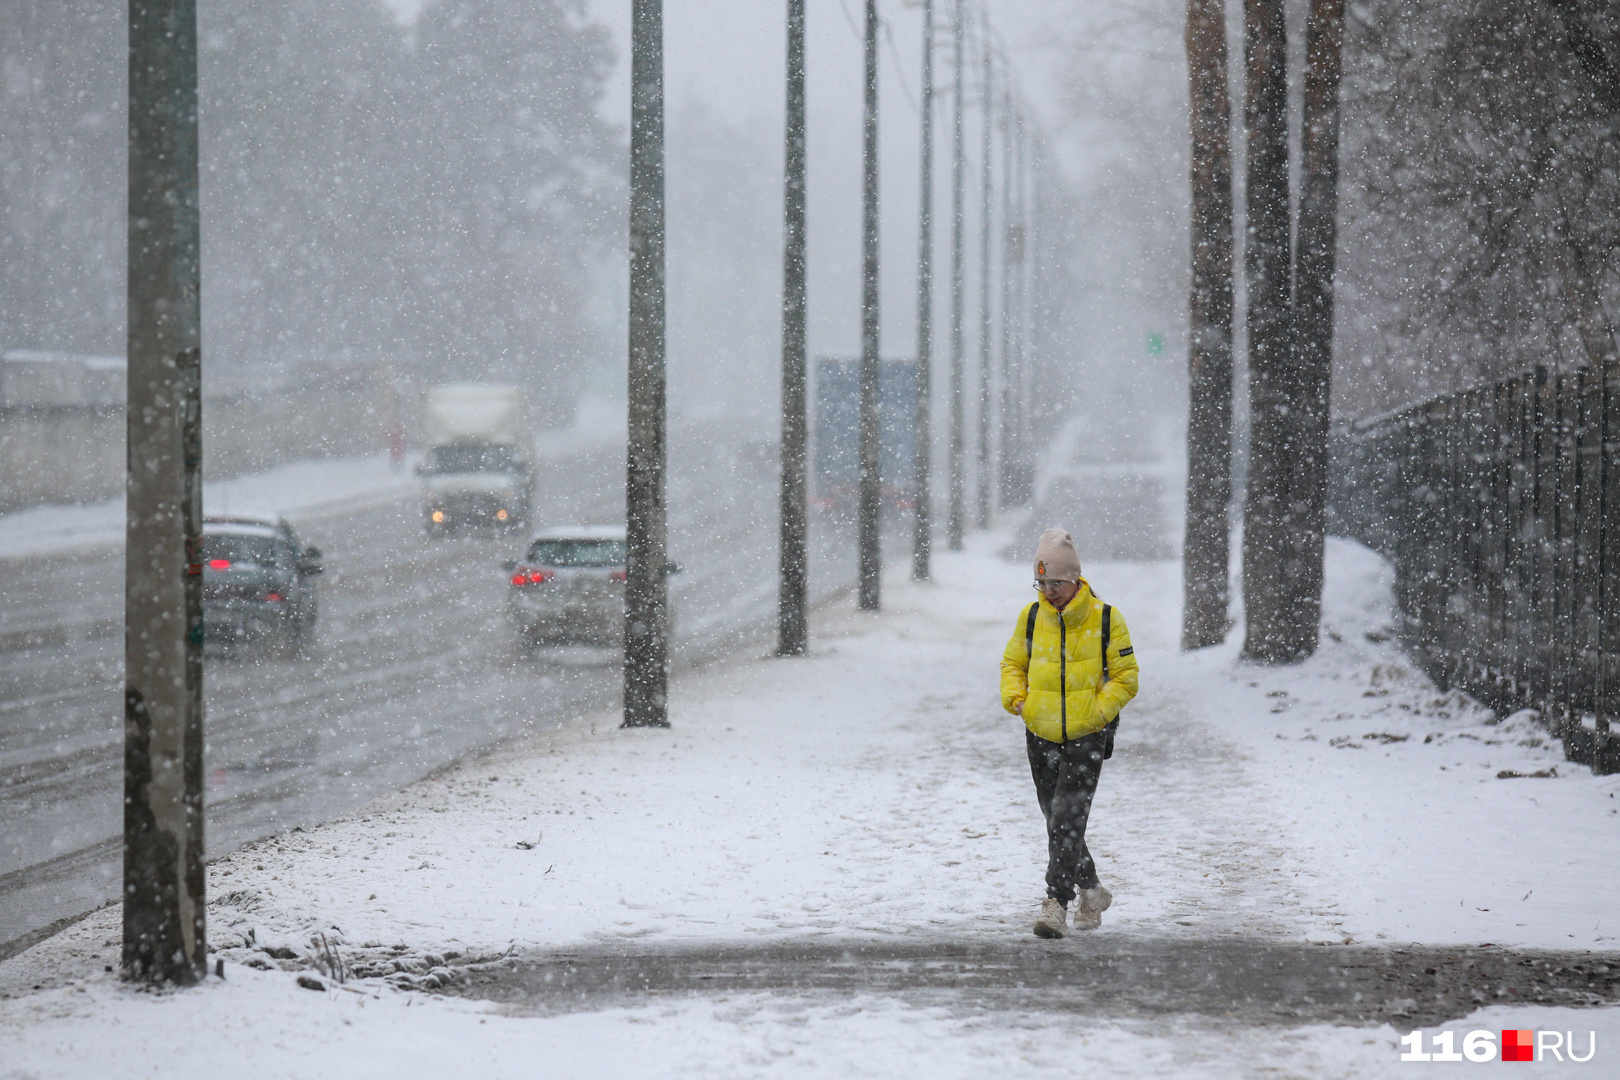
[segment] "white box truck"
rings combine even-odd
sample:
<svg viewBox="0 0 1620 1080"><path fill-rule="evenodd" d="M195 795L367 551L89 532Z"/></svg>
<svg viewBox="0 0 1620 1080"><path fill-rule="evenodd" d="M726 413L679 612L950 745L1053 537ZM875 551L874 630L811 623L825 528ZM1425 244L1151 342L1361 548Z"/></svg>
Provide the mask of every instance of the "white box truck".
<svg viewBox="0 0 1620 1080"><path fill-rule="evenodd" d="M528 528L533 484L532 448L534 441L521 388L514 386L458 382L429 389L425 398L426 458L417 471L424 485L423 506L425 525L430 534L441 535L468 526L513 531Z"/></svg>

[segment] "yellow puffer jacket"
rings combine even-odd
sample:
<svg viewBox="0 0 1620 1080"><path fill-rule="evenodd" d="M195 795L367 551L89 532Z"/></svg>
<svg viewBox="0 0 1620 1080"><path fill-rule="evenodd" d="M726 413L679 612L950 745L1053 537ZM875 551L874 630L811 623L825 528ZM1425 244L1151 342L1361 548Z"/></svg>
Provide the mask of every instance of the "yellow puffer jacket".
<svg viewBox="0 0 1620 1080"><path fill-rule="evenodd" d="M1138 665L1125 621L1117 607L1111 610L1107 684L1101 685L1101 625L1104 603L1095 597L1084 579L1078 592L1061 613L1042 595L1039 599L1031 653L1026 652L1027 605L1021 610L1001 661L1001 691L1003 707L1012 713L1023 702L1022 717L1030 732L1050 742L1069 742L1104 728L1138 692Z"/></svg>

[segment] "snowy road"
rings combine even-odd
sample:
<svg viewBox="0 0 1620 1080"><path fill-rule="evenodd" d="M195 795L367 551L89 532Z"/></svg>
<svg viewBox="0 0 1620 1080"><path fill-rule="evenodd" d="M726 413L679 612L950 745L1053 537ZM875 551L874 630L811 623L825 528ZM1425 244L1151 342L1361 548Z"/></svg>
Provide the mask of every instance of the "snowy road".
<svg viewBox="0 0 1620 1080"><path fill-rule="evenodd" d="M423 535L414 498L408 495L308 516L289 514L307 541L324 549L329 573L322 581L322 623L312 655L298 660L210 660L207 676L209 849L216 854L292 824L317 822L421 776L471 750L599 709L620 691L612 652L580 646L519 656L502 615L505 583L499 564L522 549L518 539L466 537L434 542ZM0 560L0 819L9 823L0 846L0 943L101 903L116 892L118 866L122 564L116 549L103 548ZM773 613L777 467L766 445L715 427L676 431L672 445L671 552L685 570L671 582L677 621L676 665L709 655L742 636L763 643ZM622 449L611 445L559 456L539 478L540 523L622 519ZM826 597L853 574L852 543L831 523L817 523L813 537L814 591Z"/></svg>

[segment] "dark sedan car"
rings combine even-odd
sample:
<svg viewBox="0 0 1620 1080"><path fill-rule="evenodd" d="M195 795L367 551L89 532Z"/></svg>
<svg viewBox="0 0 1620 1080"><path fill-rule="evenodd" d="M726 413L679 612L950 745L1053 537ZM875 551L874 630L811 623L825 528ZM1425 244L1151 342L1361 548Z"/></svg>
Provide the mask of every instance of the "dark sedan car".
<svg viewBox="0 0 1620 1080"><path fill-rule="evenodd" d="M203 547L204 566L203 597L205 642L211 651L238 646L267 648L286 656L296 655L312 639L318 610L314 578L322 572L321 553L314 547L302 547L289 524L280 518L210 517L204 520Z"/></svg>

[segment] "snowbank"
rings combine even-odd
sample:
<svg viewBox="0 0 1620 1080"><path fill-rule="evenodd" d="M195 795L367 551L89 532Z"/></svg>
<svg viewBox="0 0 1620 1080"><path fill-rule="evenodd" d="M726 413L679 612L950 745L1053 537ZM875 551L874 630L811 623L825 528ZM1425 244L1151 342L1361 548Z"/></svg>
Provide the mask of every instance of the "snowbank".
<svg viewBox="0 0 1620 1080"><path fill-rule="evenodd" d="M1190 1016L1119 1022L985 1011L966 1003L799 994L713 995L550 1017L512 1017L488 1005L406 993L395 987L434 984L436 967L508 951L735 940L1023 938L1043 890L1044 847L1018 725L996 703L996 661L1030 585L1027 568L990 555L1006 537L986 537L971 553L938 555L933 587L887 578L883 616L831 611L817 627L815 656L795 661L739 656L676 682L670 731L621 731L604 711L539 741L428 779L327 826L258 843L210 867L210 934L228 978L182 994L139 993L116 983L118 912L105 910L0 967L0 1059L26 1076L100 1076L140 1061L168 1075L304 1076L549 1075L980 1075L1002 1067L1040 1076L1094 1066L1111 1075L1392 1074L1402 1069L1392 1028L1257 1027ZM1257 668L1237 661L1240 627L1227 647L1178 654L1178 564L1092 564L1092 585L1128 616L1144 673L1091 817L1093 850L1116 899L1102 934L1197 940L1232 934L1308 942L1476 943L1613 950L1612 882L1620 782L1565 763L1528 718L1495 719L1462 697L1438 694L1388 641L1389 584L1385 565L1362 548L1331 543L1324 648L1299 668ZM1601 1048L1620 1036L1617 1012L1497 1007L1446 1027L1598 1029ZM295 984L317 933L335 942L359 978L317 994ZM175 1031L213 1033L178 1045Z"/></svg>
<svg viewBox="0 0 1620 1080"><path fill-rule="evenodd" d="M399 469L393 468L387 453L358 458L329 458L294 461L269 470L204 484L204 509L207 514L251 513L306 518L341 511L356 511L375 504L416 495L421 487L413 472L422 455L413 452ZM44 505L0 515L0 558L17 558L123 545L126 508L122 497L97 503ZM614 422L610 407L591 399L575 427L545 430L536 434L536 456L547 461L623 443L623 415Z"/></svg>
<svg viewBox="0 0 1620 1080"><path fill-rule="evenodd" d="M363 458L312 459L293 462L266 471L203 485L205 514L253 513L308 518L337 510L358 510L373 503L393 500L419 490L411 468L414 458L398 471L392 468L386 453ZM91 504L52 504L0 515L0 557L13 558L123 545L126 507L122 498Z"/></svg>

